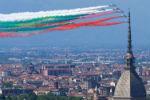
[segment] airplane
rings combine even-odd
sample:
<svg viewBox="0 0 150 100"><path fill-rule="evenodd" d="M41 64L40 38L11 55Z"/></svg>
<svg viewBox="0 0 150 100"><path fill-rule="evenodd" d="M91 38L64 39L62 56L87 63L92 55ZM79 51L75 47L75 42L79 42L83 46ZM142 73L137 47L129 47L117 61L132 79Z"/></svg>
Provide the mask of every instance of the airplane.
<svg viewBox="0 0 150 100"><path fill-rule="evenodd" d="M116 7L118 5L113 4L108 5L111 7Z"/></svg>
<svg viewBox="0 0 150 100"><path fill-rule="evenodd" d="M112 10L118 10L116 11L120 10L119 11L121 10L119 8L115 8Z"/></svg>

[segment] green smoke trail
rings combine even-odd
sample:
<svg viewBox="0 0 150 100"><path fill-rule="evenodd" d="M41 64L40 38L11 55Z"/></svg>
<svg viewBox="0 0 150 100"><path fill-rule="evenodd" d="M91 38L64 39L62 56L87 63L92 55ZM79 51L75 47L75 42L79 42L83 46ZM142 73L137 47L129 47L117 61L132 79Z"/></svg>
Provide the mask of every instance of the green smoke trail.
<svg viewBox="0 0 150 100"><path fill-rule="evenodd" d="M62 22L71 20L79 18L77 17L70 17L70 18L56 19L47 20L43 21L35 22L26 23L14 24L16 23L12 24L4 24L2 25L1 23L0 28L7 28L20 27L25 27L35 25L45 24L50 23Z"/></svg>
<svg viewBox="0 0 150 100"><path fill-rule="evenodd" d="M76 15L72 15L60 16L50 16L37 18L30 19L26 20L14 21L0 21L0 25L3 24L14 24L27 23L41 21L48 20L54 18L52 19L63 18L67 18L78 17L87 15L89 14L80 14Z"/></svg>
<svg viewBox="0 0 150 100"><path fill-rule="evenodd" d="M58 25L53 25L45 26L37 27L33 27L19 28L12 28L0 29L0 32L13 32L26 31L38 31L48 29L57 27L65 25L68 25L66 24L60 24Z"/></svg>

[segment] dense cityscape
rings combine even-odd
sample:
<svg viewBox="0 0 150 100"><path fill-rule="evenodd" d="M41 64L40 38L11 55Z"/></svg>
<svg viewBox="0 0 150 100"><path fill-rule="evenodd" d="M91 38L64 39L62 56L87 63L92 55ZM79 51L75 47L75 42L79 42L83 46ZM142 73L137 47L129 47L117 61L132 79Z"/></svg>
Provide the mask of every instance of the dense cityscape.
<svg viewBox="0 0 150 100"><path fill-rule="evenodd" d="M149 29L150 15L149 11L150 7L150 0L0 0L0 76L0 100L150 100L150 39Z"/></svg>
<svg viewBox="0 0 150 100"><path fill-rule="evenodd" d="M107 97L110 97L114 95L114 90L119 78L120 78L121 74L124 70L125 64L125 59L126 49L107 49L101 48L97 49L85 48L66 48L55 47L51 48L9 48L11 49L1 48L0 51L0 100L37 100L67 100L65 99L72 100L79 100L86 99L93 100L107 100ZM146 89L147 96L150 96L150 57L149 50L145 49L134 49L134 55L136 59L135 61L136 71L143 80L144 85Z"/></svg>

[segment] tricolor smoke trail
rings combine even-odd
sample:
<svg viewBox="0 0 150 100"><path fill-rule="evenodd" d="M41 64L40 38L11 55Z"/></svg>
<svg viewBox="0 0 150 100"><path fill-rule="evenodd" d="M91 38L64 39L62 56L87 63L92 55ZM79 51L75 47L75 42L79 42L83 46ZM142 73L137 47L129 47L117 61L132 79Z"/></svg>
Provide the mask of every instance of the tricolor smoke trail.
<svg viewBox="0 0 150 100"><path fill-rule="evenodd" d="M46 21L42 21L27 23L19 23L21 24L17 23L19 24L15 23L10 23L12 24L9 23L5 24L7 23L3 24L0 23L0 28L11 28L12 27L16 28L19 27L17 28L23 27L21 28L26 27L38 27L47 25L62 24L67 22L76 21L83 19L97 17L105 15L112 14L117 13L115 12L107 12L105 13L99 13L101 14L97 13L99 14L89 15L83 15L85 16L79 15L81 16L77 15L72 17L69 16L68 18L64 18L53 20Z"/></svg>
<svg viewBox="0 0 150 100"><path fill-rule="evenodd" d="M102 12L100 13L105 12L112 11L112 9L107 9L104 11L92 11L91 10L89 14L89 12L85 14L80 13L75 15L71 15L61 16L53 16L43 17L30 19L26 20L23 20L19 21L21 20L17 21L19 20L15 21L0 21L0 28L15 27L14 25L19 26L21 26L21 24L24 24L29 25L27 24L31 25L30 24L32 25L38 23L42 22L40 23L46 23L50 22L51 23L56 21L57 23L60 19L60 21L67 20L71 20L76 19L83 16L90 15L91 15L91 13L92 12L94 12L92 14L95 14L99 13Z"/></svg>
<svg viewBox="0 0 150 100"><path fill-rule="evenodd" d="M0 21L10 21L21 20L25 20L35 18L43 17L54 16L52 17L59 16L73 15L80 14L85 14L94 13L93 11L99 10L104 11L102 8L110 7L108 6L110 5L105 5L103 6L98 6L85 8L81 8L66 10L60 10L48 11L32 12L15 13L9 14L0 14Z"/></svg>
<svg viewBox="0 0 150 100"><path fill-rule="evenodd" d="M26 37L34 35L42 34L46 32L59 31L70 30L85 26L106 26L115 25L123 23L123 21L115 22L104 22L107 21L120 18L121 16L117 15L121 12L112 8L108 5L103 5L105 6L99 6L84 8L82 8L67 10L48 11L32 12L15 13L9 14L0 14L0 37ZM85 22L83 19L90 19L92 18L104 16L104 15L108 15L109 17L105 18L104 17L94 21ZM111 16L110 18L111 15L116 15L112 17ZM82 22L77 22L80 21ZM31 32L34 31L36 32Z"/></svg>
<svg viewBox="0 0 150 100"><path fill-rule="evenodd" d="M57 31L71 30L74 29L85 26L108 26L115 25L123 23L124 22L115 22L107 23L103 23L101 22L107 21L112 19L116 19L121 17L119 16L115 17L111 17L98 20L89 22L83 22L71 24L62 25L58 27L52 28L37 32L33 32L25 34L19 34L12 32L13 33L9 32L4 33L6 32L1 32L0 35L0 37L28 37L29 36L41 34L46 32Z"/></svg>

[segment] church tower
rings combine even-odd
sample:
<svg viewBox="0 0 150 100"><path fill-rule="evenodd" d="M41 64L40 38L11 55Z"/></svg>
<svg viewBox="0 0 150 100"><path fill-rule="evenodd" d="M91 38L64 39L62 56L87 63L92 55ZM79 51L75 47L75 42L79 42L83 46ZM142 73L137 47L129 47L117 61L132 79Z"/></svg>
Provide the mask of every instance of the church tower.
<svg viewBox="0 0 150 100"><path fill-rule="evenodd" d="M143 83L141 78L138 75L135 70L134 61L134 56L132 51L132 47L131 30L130 17L130 13L129 11L128 18L128 44L126 56L126 68L125 66L124 71L121 76L120 79L119 79L115 89L115 94L114 92L113 100L146 100L146 91Z"/></svg>

